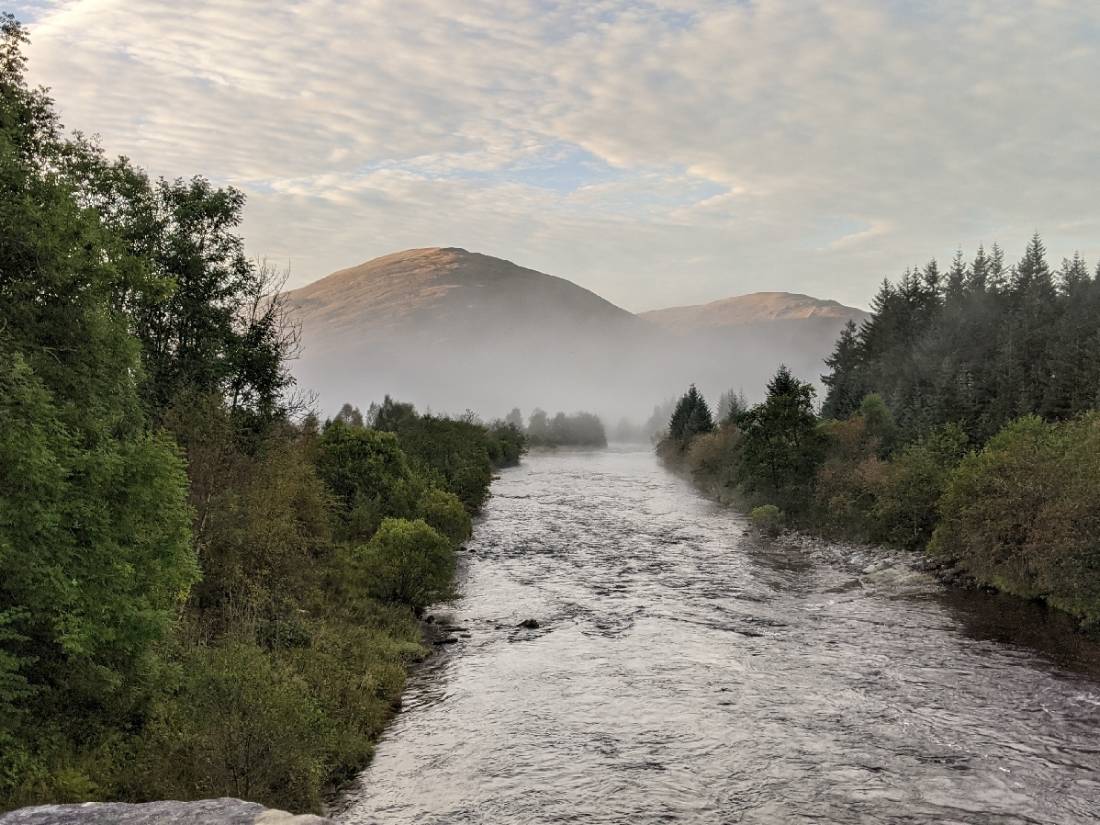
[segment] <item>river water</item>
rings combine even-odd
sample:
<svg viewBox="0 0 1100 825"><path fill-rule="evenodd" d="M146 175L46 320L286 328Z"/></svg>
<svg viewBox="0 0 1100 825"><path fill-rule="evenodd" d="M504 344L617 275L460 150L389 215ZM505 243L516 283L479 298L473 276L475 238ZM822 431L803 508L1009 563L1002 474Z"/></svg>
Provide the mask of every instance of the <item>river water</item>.
<svg viewBox="0 0 1100 825"><path fill-rule="evenodd" d="M739 515L711 503L644 450L530 455L521 467L504 471L461 565L458 600L437 614L456 625L456 643L443 645L411 679L402 709L378 747L374 763L348 792L337 819L347 823L510 823L1058 823L1100 822L1100 673L1097 651L1039 608L1001 597L952 593L901 566L866 573L868 561L839 546L796 547L757 540ZM516 627L528 617L541 623L537 630Z"/></svg>

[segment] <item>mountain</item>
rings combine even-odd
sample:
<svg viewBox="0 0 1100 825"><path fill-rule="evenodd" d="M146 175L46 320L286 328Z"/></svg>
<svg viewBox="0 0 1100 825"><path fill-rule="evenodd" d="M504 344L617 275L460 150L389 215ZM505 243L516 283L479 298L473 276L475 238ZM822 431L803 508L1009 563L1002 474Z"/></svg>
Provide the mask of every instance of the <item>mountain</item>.
<svg viewBox="0 0 1100 825"><path fill-rule="evenodd" d="M867 313L832 300L824 300L801 294L782 292L760 292L722 299L705 304L669 308L640 313L639 317L671 331L683 333L703 330L777 321L801 321L812 320L841 325L850 319L859 321L866 317Z"/></svg>
<svg viewBox="0 0 1100 825"><path fill-rule="evenodd" d="M348 334L363 339L380 339L393 334L422 336L442 342L454 337L464 339L496 335L506 330L520 329L532 335L560 326L581 329L638 324L635 316L589 291L567 280L518 266L508 261L458 248L426 248L397 252L332 274L290 294L304 325L322 332L321 342L342 341Z"/></svg>
<svg viewBox="0 0 1100 825"><path fill-rule="evenodd" d="M623 364L626 353L645 345L650 328L635 316L570 281L521 267L511 262L457 248L425 248L391 254L333 274L289 294L303 328L303 356L294 368L300 384L319 393L322 408L329 410L348 400L363 406L387 393L438 410L459 412L468 407L489 415L502 415L513 406L581 407L610 409L621 395L637 390Z"/></svg>
<svg viewBox="0 0 1100 825"><path fill-rule="evenodd" d="M712 396L727 388L742 388L750 398L757 397L777 365L783 361L799 376L816 381L843 323L864 313L837 303L789 293L758 293L691 307L679 307L633 315L572 282L496 258L456 248L424 248L395 253L334 273L288 295L302 325L303 357L294 366L300 386L318 392L321 408L330 412L346 400L364 407L386 393L438 411L458 412L470 408L492 418L518 405L526 414L538 405L551 411L596 410L610 423L622 416L644 419L654 404L680 393L692 381Z"/></svg>

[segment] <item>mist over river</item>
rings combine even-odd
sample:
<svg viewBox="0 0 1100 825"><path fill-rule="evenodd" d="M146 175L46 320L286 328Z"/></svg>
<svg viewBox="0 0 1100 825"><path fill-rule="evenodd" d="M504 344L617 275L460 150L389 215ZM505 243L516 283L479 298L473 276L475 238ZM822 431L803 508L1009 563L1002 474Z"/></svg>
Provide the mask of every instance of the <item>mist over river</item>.
<svg viewBox="0 0 1100 825"><path fill-rule="evenodd" d="M522 466L503 472L466 553L457 583L461 598L435 614L455 625L455 637L415 672L404 697L404 706L379 745L374 763L345 795L336 817L346 823L767 823L1090 823L1100 819L1100 669L1098 651L1037 606L977 593L954 593L903 567L866 572L868 562L839 547L801 548L763 542L749 533L744 518L707 500L645 450L528 455ZM536 630L516 627L529 616L541 624Z"/></svg>

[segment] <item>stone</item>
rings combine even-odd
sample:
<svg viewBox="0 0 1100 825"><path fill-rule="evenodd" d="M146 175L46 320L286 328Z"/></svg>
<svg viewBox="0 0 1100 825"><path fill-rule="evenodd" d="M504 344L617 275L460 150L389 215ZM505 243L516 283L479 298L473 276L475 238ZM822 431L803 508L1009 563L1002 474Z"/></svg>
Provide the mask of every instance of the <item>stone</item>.
<svg viewBox="0 0 1100 825"><path fill-rule="evenodd" d="M162 801L136 804L126 803L91 803L37 806L24 808L0 815L0 825L320 825L331 824L331 820L312 815L296 815L283 811L267 808L257 803L230 798L222 798L190 802Z"/></svg>

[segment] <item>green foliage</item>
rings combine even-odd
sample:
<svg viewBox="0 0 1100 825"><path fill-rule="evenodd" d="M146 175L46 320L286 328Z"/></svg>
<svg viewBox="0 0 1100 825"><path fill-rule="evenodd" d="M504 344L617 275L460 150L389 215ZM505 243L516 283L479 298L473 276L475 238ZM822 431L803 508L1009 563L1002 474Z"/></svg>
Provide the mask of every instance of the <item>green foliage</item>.
<svg viewBox="0 0 1100 825"><path fill-rule="evenodd" d="M787 511L803 508L808 500L813 478L821 456L823 445L813 408L814 390L812 386L793 377L785 366L781 366L768 385L766 401L743 414L738 423L743 433L739 472L739 483L748 494L780 502Z"/></svg>
<svg viewBox="0 0 1100 825"><path fill-rule="evenodd" d="M704 398L692 384L687 392L681 397L670 419L668 429L670 439L674 442L684 445L696 435L712 432L715 427L711 412Z"/></svg>
<svg viewBox="0 0 1100 825"><path fill-rule="evenodd" d="M419 503L418 512L419 517L440 534L446 537L456 546L467 540L472 532L471 520L460 499L452 493L436 488L429 488L422 496Z"/></svg>
<svg viewBox="0 0 1100 825"><path fill-rule="evenodd" d="M783 512L773 504L766 504L752 508L750 515L750 519L754 529L765 536L773 537L778 536L782 530L785 519Z"/></svg>
<svg viewBox="0 0 1100 825"><path fill-rule="evenodd" d="M340 521L338 533L343 539L367 538L377 530L383 519L390 517L411 517L424 487L423 482L416 477L394 434L345 424L341 421L332 421L324 429L319 439L316 462L319 476L335 495Z"/></svg>
<svg viewBox="0 0 1100 825"><path fill-rule="evenodd" d="M729 389L720 396L715 416L718 425L735 424L739 416L748 410L749 406L742 391Z"/></svg>
<svg viewBox="0 0 1100 825"><path fill-rule="evenodd" d="M387 608L368 599L360 591L355 621L329 619L310 628L311 645L289 649L283 655L308 684L314 701L320 709L323 721L325 769L330 783L351 780L368 762L373 752L374 743L381 734L403 689L409 661L423 656L420 626L405 607Z"/></svg>
<svg viewBox="0 0 1100 825"><path fill-rule="evenodd" d="M9 15L0 17L0 490L0 810L25 804L111 798L242 796L280 807L318 809L323 785L361 770L402 688L409 660L423 654L415 611L449 593L456 543L469 536L470 518L488 494L492 464L517 461L524 444L515 429L424 417L389 399L369 416L377 429L365 429L359 411L349 406L322 431L313 415L296 425L287 361L297 344L277 272L246 260L237 233L244 197L200 179L154 182L124 159L108 160L92 141L63 136L48 97L25 84L24 31Z"/></svg>
<svg viewBox="0 0 1100 825"><path fill-rule="evenodd" d="M1034 413L1048 420L1063 420L1097 406L1100 378L1100 283L1079 257L1064 261L1057 274L1048 266L1042 241L1033 236L1020 262L1006 273L1001 251L995 246L989 255L982 247L969 265L959 255L945 278L933 262L920 271L907 271L897 283L885 283L872 303L872 314L859 330L847 326L827 363L831 372L822 378L829 389L822 413L837 419L849 417L867 392L879 392L897 419L902 441L913 441L941 424L958 423L974 443L982 443L1012 419Z"/></svg>
<svg viewBox="0 0 1100 825"><path fill-rule="evenodd" d="M146 427L140 402L141 355L124 297L159 293L147 267L96 212L85 207L64 172L67 156L85 149L62 139L48 98L25 85L22 30L8 16L0 20L0 324L0 538L0 741L17 743L0 758L0 800L79 789L95 792L93 755L111 746L117 730L142 712L155 685L155 655L198 573L190 532L184 466L171 439Z"/></svg>
<svg viewBox="0 0 1100 825"><path fill-rule="evenodd" d="M319 806L319 786L325 774L327 720L313 695L309 683L299 675L295 668L246 641L231 641L214 647L196 647L185 652L179 663L181 672L175 692L160 703L154 711L136 763L134 782L142 796L155 799L187 799L202 796L265 800L267 804L291 810L316 810Z"/></svg>
<svg viewBox="0 0 1100 825"><path fill-rule="evenodd" d="M1005 591L1028 597L1039 597L1092 623L1100 620L1100 507L1095 494L1100 481L1100 414L1094 413L1056 427L1032 415L1013 422L991 439L984 449L965 458L951 478L941 502L942 519L933 536L932 552L957 560L978 579Z"/></svg>
<svg viewBox="0 0 1100 825"><path fill-rule="evenodd" d="M193 600L206 611L230 611L243 604L272 610L276 604L299 598L307 584L301 569L314 563L325 552L331 538L331 497L310 459L310 443L288 429L276 428L269 431L257 449L246 453L228 443L219 453L217 466L222 474L202 507L203 518L199 523L200 560L205 574L203 582L195 589ZM196 449L191 449L193 474L203 469ZM202 409L200 415L218 416L219 412Z"/></svg>
<svg viewBox="0 0 1100 825"><path fill-rule="evenodd" d="M841 420L846 419L855 413L865 395L859 360L860 354L858 334L855 322L850 319L843 329L833 352L825 361L831 373L821 377L828 390L826 399L823 405L822 414L825 418Z"/></svg>
<svg viewBox="0 0 1100 825"><path fill-rule="evenodd" d="M513 422L506 422L496 421L488 428L487 439L487 447L491 463L495 467L503 467L516 466L527 449L527 439L520 427Z"/></svg>
<svg viewBox="0 0 1100 825"><path fill-rule="evenodd" d="M819 425L818 431L825 443L824 460L817 469L813 492L813 521L824 533L866 539L873 533L872 512L878 497L885 465L878 457L880 440L871 433L877 428L862 415L858 414L845 421L826 420Z"/></svg>
<svg viewBox="0 0 1100 825"><path fill-rule="evenodd" d="M921 549L928 545L939 516L938 507L941 496L955 468L968 451L968 438L958 425L951 424L938 429L926 437L896 453L884 468L871 511L874 539L910 549Z"/></svg>
<svg viewBox="0 0 1100 825"><path fill-rule="evenodd" d="M457 495L471 514L479 510L487 498L493 467L490 455L490 437L485 427L473 421L452 419L428 415L418 416L410 405L401 405L409 408L399 416L393 416L400 428L395 430L401 448L408 456L418 475L431 483ZM395 516L405 516L401 513L389 513Z"/></svg>
<svg viewBox="0 0 1100 825"><path fill-rule="evenodd" d="M448 596L455 563L453 548L450 541L422 520L386 519L361 553L373 572L370 586L372 594L383 601L408 605L419 614L425 607Z"/></svg>
<svg viewBox="0 0 1100 825"><path fill-rule="evenodd" d="M685 454L687 465L702 480L713 482L721 486L729 485L735 482L731 471L738 461L741 442L741 433L735 425L728 424L715 431L701 434L692 439Z"/></svg>

